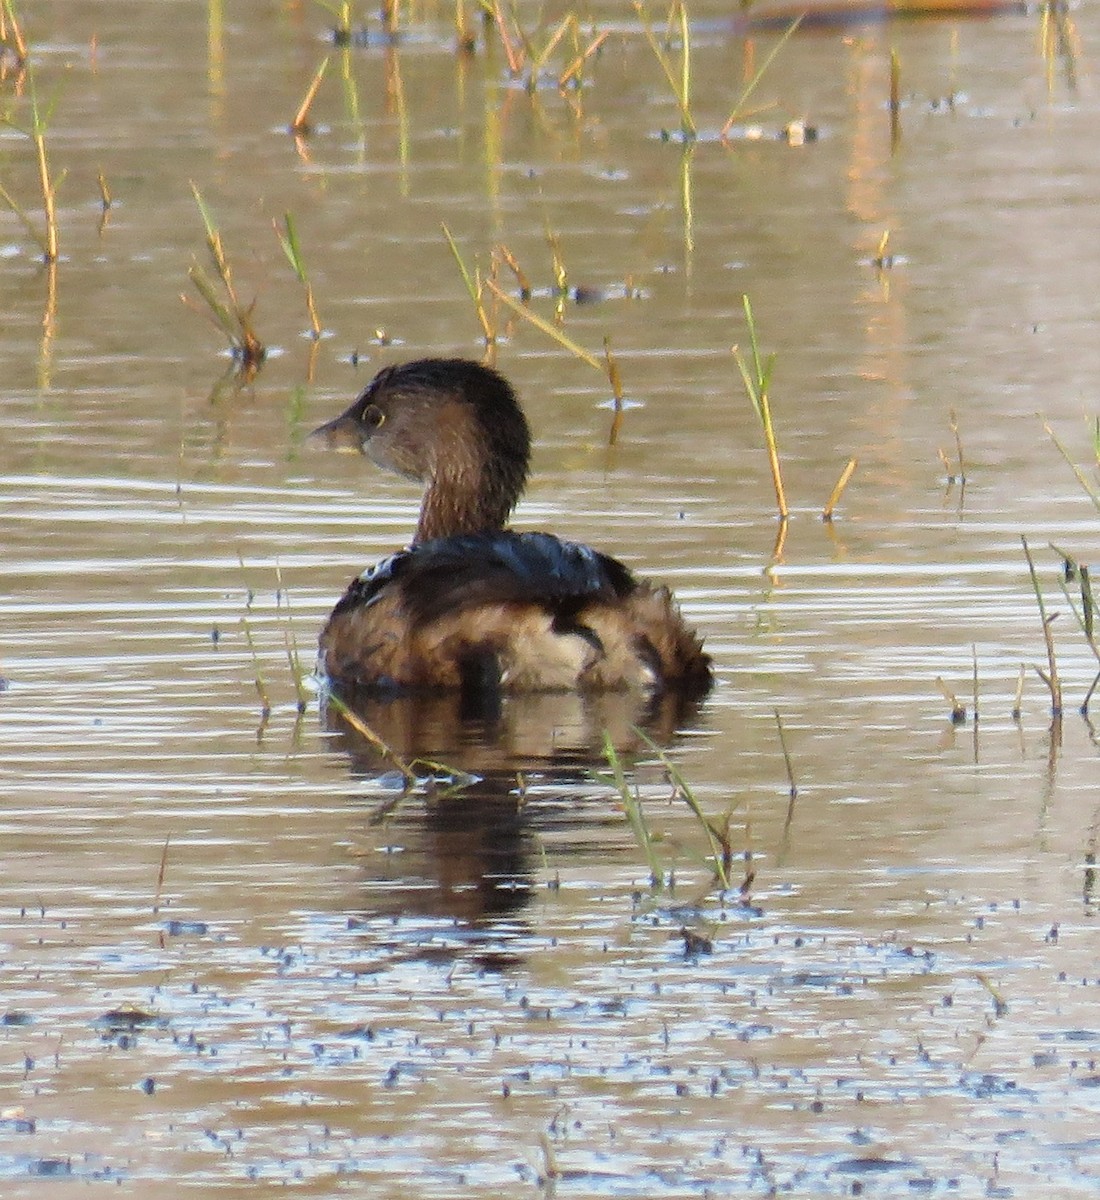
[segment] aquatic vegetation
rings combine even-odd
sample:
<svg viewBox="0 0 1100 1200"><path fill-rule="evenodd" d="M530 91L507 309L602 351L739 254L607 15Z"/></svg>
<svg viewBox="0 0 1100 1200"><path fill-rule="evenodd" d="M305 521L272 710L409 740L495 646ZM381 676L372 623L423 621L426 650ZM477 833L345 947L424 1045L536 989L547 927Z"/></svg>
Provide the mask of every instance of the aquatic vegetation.
<svg viewBox="0 0 1100 1200"><path fill-rule="evenodd" d="M765 58L763 62L743 88L730 114L722 128L720 136L725 140L735 124L742 121L754 111L746 107L750 98L777 56L799 27L803 18L799 16L791 22ZM800 144L807 136L806 126L795 123L786 127L785 133L790 144ZM794 132L800 128L801 133Z"/></svg>
<svg viewBox="0 0 1100 1200"><path fill-rule="evenodd" d="M18 71L22 71L26 66L29 56L27 44L15 9L14 0L1 0L0 5L0 49L7 52L6 56L0 56L3 60L5 68L10 64Z"/></svg>
<svg viewBox="0 0 1100 1200"><path fill-rule="evenodd" d="M1063 562L1063 577L1060 583L1061 589L1090 650L1100 664L1100 650L1096 638L1096 605L1089 566L1068 551L1057 546L1052 546ZM1094 482L1076 462L1048 423L1044 419L1043 428L1070 468L1078 482L1096 509L1100 513L1100 492ZM1090 424L1092 447L1097 466L1100 467L1100 418L1093 418ZM1087 714L1092 698L1100 684L1100 671L1088 689L1080 708L1081 714ZM1066 583L1074 579L1078 580L1080 609L1070 593ZM1052 654L1052 646L1049 635L1049 621L1044 617L1049 659ZM1031 558L1028 553L1028 561L1037 595L1038 590ZM1049 677L1057 678L1052 670ZM1026 538L1024 544L1027 553Z"/></svg>
<svg viewBox="0 0 1100 1200"><path fill-rule="evenodd" d="M1089 566L1053 547L1063 558L1065 569L1059 585L1091 652L1100 665L1100 647L1096 635L1096 603ZM1083 715L1087 715L1092 698L1100 684L1100 671L1099 669L1078 709ZM1077 579L1079 587L1080 609L1070 592L1066 582Z"/></svg>
<svg viewBox="0 0 1100 1200"><path fill-rule="evenodd" d="M685 0L673 0L668 16L668 28L678 28L680 47L678 60L671 55L668 37L663 45L659 40L653 30L652 24L642 0L634 0L634 8L641 21L644 35L655 55L672 92L680 115L680 132L684 141L694 141L699 133L691 111L691 52L690 31Z"/></svg>
<svg viewBox="0 0 1100 1200"><path fill-rule="evenodd" d="M694 791L678 767L644 730L634 726L631 731L652 752L672 787L671 801L681 800L689 809L708 842L711 854L704 861L719 888L725 892L731 885L731 872L734 856L731 846L730 823L737 804L730 804L719 822L708 816L704 811ZM675 873L667 870L657 849L661 838L653 833L645 813L640 788L628 779L622 760L606 730L603 736L603 753L609 769L609 775L594 773L596 778L612 786L618 795L622 810L649 869L650 884L656 890L662 890Z"/></svg>
<svg viewBox="0 0 1100 1200"><path fill-rule="evenodd" d="M304 288L307 309L310 321L310 335L315 343L322 337L322 330L316 310L313 289L302 257L296 229L291 213L287 212L284 216L284 227L281 231L278 224L273 221L274 230L285 255L299 282Z"/></svg>
<svg viewBox="0 0 1100 1200"><path fill-rule="evenodd" d="M233 279L232 272L221 238L210 211L197 187L192 183L192 190L205 227L207 247L228 303L223 302L218 293L217 286L197 260L188 271L188 277L210 310L207 314L217 329L226 337L233 355L241 369L249 373L254 372L265 359L266 349L256 332L252 320L256 299L246 306L239 299ZM193 307L184 295L184 302Z"/></svg>
<svg viewBox="0 0 1100 1200"><path fill-rule="evenodd" d="M329 64L329 58L325 57L320 64L308 87L301 103L289 126L289 132L298 137L305 137L313 131L309 116Z"/></svg>
<svg viewBox="0 0 1100 1200"><path fill-rule="evenodd" d="M466 265L455 241L445 223L441 227L457 264L467 291L473 303L482 330L487 360L491 360L497 337L495 314L491 314L486 306L484 296L487 281L482 278L479 265L475 264L472 274ZM496 263L494 259L493 266L494 271Z"/></svg>
<svg viewBox="0 0 1100 1200"><path fill-rule="evenodd" d="M613 418L608 444L614 444L620 432L624 409L624 397L621 373L608 336L603 339L603 362L567 334L559 323L548 321L529 306L532 291L526 275L512 253L503 245L496 247L491 256L491 270L484 278L476 264L472 273L465 263L450 231L444 223L442 229L456 262L482 328L487 360L491 359L498 335L495 309L491 312L485 301L486 292L582 362L605 375L612 389ZM569 293L565 268L556 237L548 229L547 239L551 249L556 286L554 291L559 305ZM505 263L514 274L519 285L520 299L516 299L498 285L500 262Z"/></svg>
<svg viewBox="0 0 1100 1200"><path fill-rule="evenodd" d="M1100 513L1100 490L1073 458L1066 447L1056 435L1049 424L1044 419L1043 427L1048 436L1074 474L1075 478L1091 501L1096 509ZM1100 468L1100 416L1091 421L1091 437L1094 456Z"/></svg>
<svg viewBox="0 0 1100 1200"><path fill-rule="evenodd" d="M510 18L505 14L500 0L482 0L483 11L493 21L512 78L523 81L525 88L532 92L539 87L550 59L568 35L573 54L564 67L553 79L559 89L580 84L585 63L597 52L609 35L605 32L597 33L584 44L579 21L574 11L569 11L549 33L540 46L533 35L524 29L513 4ZM456 19L459 48L470 45L460 4Z"/></svg>
<svg viewBox="0 0 1100 1200"><path fill-rule="evenodd" d="M839 501L858 465L857 459L853 457L849 459L830 494L822 511L822 519L827 522L831 522L835 508Z"/></svg>
<svg viewBox="0 0 1100 1200"><path fill-rule="evenodd" d="M776 360L775 352L761 360L756 330L751 305L747 295L743 295L742 299L749 334L751 353L751 364L747 361L737 345L732 347L732 352L741 374L746 392L762 429L775 491L778 514L782 523L786 523L789 517L770 405L769 388Z"/></svg>
<svg viewBox="0 0 1100 1200"><path fill-rule="evenodd" d="M645 817L640 794L636 785L632 786L627 779L624 767L609 734L605 731L603 738L604 755L610 770L609 781L617 791L625 817L648 866L651 887L658 890L665 885L665 874L663 865L655 847L655 841Z"/></svg>
<svg viewBox="0 0 1100 1200"><path fill-rule="evenodd" d="M307 709L309 701L309 692L304 681L310 676L310 671L303 666L291 615L289 593L284 584L280 563L276 560L276 578L277 582L276 601L277 611L281 617L281 627L285 651L294 686L299 714L303 714Z"/></svg>
<svg viewBox="0 0 1100 1200"><path fill-rule="evenodd" d="M1057 664L1051 626L1057 614L1047 615L1046 609L1033 558L1026 537L1022 535L1021 539L1038 607L1047 658L1047 670L1035 666L1035 670L1050 692L1052 714L1056 720L1061 717L1063 710L1062 688L1057 669Z"/></svg>
<svg viewBox="0 0 1100 1200"><path fill-rule="evenodd" d="M891 148L895 151L900 142L901 134L900 116L901 110L900 85L901 67L899 52L893 46L890 51L890 75L888 109L890 116Z"/></svg>
<svg viewBox="0 0 1100 1200"><path fill-rule="evenodd" d="M2 0L3 23L0 27L0 41L5 46L13 47L25 78L30 114L30 126L22 128L16 124L10 111L3 114L3 122L23 133L32 143L41 197L43 228L38 227L20 203L0 184L0 196L23 225L28 234L41 250L43 262L55 264L59 257L59 240L56 202L58 189L64 178L64 172L55 178L51 169L46 137L55 101L43 106L38 96L35 72L12 0Z"/></svg>

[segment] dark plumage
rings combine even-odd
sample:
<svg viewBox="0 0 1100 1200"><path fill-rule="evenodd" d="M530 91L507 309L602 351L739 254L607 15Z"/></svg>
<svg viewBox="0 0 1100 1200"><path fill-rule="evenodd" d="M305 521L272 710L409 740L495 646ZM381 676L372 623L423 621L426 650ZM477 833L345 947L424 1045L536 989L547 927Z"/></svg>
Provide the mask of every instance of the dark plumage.
<svg viewBox="0 0 1100 1200"><path fill-rule="evenodd" d="M480 690L607 689L634 687L701 693L710 685L710 662L697 637L685 626L667 590L638 581L623 564L588 547L542 533L517 533L503 528L526 482L530 440L527 424L509 384L495 371L462 359L427 359L381 370L347 412L312 435L331 447L362 452L381 466L426 483L414 544L355 579L334 609L320 636L321 667L335 684L383 692L430 688Z"/></svg>

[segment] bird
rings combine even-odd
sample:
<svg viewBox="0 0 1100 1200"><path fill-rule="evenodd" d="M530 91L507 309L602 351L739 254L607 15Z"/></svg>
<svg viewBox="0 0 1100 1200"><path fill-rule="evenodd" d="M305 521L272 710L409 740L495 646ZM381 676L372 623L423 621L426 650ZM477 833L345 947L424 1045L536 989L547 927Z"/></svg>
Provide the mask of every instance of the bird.
<svg viewBox="0 0 1100 1200"><path fill-rule="evenodd" d="M632 689L702 696L712 684L712 663L699 638L685 623L668 589L639 579L616 557L545 532L522 532L506 527L528 479L531 439L529 425L510 382L492 367L458 357L421 359L381 368L346 411L312 432L309 440L328 448L363 454L377 466L425 485L413 543L353 579L319 634L318 673L330 688L386 696L453 689L472 696L547 691L597 692Z"/></svg>

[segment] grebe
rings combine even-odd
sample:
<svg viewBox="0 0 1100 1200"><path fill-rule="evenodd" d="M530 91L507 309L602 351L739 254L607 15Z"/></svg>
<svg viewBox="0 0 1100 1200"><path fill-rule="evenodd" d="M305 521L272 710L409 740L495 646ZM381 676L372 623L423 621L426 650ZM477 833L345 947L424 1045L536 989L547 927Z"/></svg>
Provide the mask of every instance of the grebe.
<svg viewBox="0 0 1100 1200"><path fill-rule="evenodd" d="M320 635L320 668L334 686L387 694L429 689L459 689L474 693L507 691L640 689L703 694L711 684L710 658L680 615L668 590L636 579L624 564L591 548L544 533L511 531L504 527L525 486L530 454L530 429L510 384L497 371L465 359L424 359L382 369L346 412L310 435L329 447L366 454L376 465L426 484L413 544L355 578L333 610Z"/></svg>

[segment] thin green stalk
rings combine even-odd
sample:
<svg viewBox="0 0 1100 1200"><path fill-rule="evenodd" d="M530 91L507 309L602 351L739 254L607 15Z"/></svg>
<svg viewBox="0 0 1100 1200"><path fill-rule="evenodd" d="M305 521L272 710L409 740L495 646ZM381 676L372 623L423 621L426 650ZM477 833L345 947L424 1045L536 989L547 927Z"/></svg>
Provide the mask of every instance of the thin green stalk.
<svg viewBox="0 0 1100 1200"><path fill-rule="evenodd" d="M1043 419L1043 428L1070 468L1078 481L1096 508L1100 512L1100 493L1078 465L1074 462L1067 449L1055 434L1049 424ZM1100 418L1098 418L1093 433L1095 451L1098 463L1100 463Z"/></svg>
<svg viewBox="0 0 1100 1200"><path fill-rule="evenodd" d="M291 213L287 212L284 217L285 233L279 229L277 223L273 221L275 232L281 246L298 280L304 288L307 308L311 325L311 336L315 342L321 338L322 331L316 311L312 286L308 278L298 239L295 225Z"/></svg>
<svg viewBox="0 0 1100 1200"><path fill-rule="evenodd" d="M742 296L749 334L752 355L751 372L738 346L733 346L732 351L740 371L747 394L762 427L776 496L778 511L781 521L786 522L790 516L785 496L777 446L771 413L768 391L777 355L772 353L765 360L761 359L751 305L747 295Z"/></svg>
<svg viewBox="0 0 1100 1200"><path fill-rule="evenodd" d="M683 0L675 0L673 11L678 18L682 47L678 71L667 52L659 43L642 0L634 0L633 6L641 21L645 37L656 57L669 84L680 113L681 131L686 141L697 138L697 128L691 113L691 76L690 31L686 8Z"/></svg>
<svg viewBox="0 0 1100 1200"><path fill-rule="evenodd" d="M22 206L4 188L0 187L0 196L17 217L41 251L45 264L56 264L59 259L59 239L56 206L57 191L65 177L64 171L55 180L51 173L46 137L56 98L44 110L39 104L35 74L25 54L25 46L11 0L5 0L3 10L10 24L17 47L22 45L31 117L30 129L18 129L32 142L42 202L44 228L40 231ZM16 128L7 114L2 120Z"/></svg>
<svg viewBox="0 0 1100 1200"><path fill-rule="evenodd" d="M218 295L217 287L197 262L189 269L188 276L208 307L213 321L230 343L230 347L242 367L252 371L264 360L266 349L256 334L252 322L255 299L246 307L239 300L222 240L211 213L196 185L192 182L191 187L206 231L206 244L228 300L228 306L222 303Z"/></svg>
<svg viewBox="0 0 1100 1200"><path fill-rule="evenodd" d="M732 126L745 115L745 105L780 51L801 24L803 17L800 15L792 21L765 59L763 63L743 89L736 102L721 132L723 138Z"/></svg>
<svg viewBox="0 0 1100 1200"><path fill-rule="evenodd" d="M308 707L309 695L304 682L307 672L303 669L291 618L289 594L284 585L280 565L277 559L275 565L277 585L277 609L281 607L285 610L286 619L283 628L283 639L296 696L298 712L303 714Z"/></svg>
<svg viewBox="0 0 1100 1200"><path fill-rule="evenodd" d="M461 274L466 289L474 305L487 348L496 342L496 330L488 315L483 298L484 282L475 268L475 277L471 275L465 264L457 245L446 224L442 224L441 227Z"/></svg>
<svg viewBox="0 0 1100 1200"><path fill-rule="evenodd" d="M706 835L710 844L712 869L722 888L729 888L729 873L732 857L728 831L730 813L726 813L726 829L720 829L705 814L691 787L683 776L676 764L671 761L663 750L639 727L633 726L632 730L656 756L669 777L677 794L682 798Z"/></svg>
<svg viewBox="0 0 1100 1200"><path fill-rule="evenodd" d="M651 885L657 889L663 887L663 868L656 851L650 831L646 823L640 797L629 785L620 759L614 747L609 732L603 731L603 746L604 754L611 771L611 780L619 794L627 820L649 867Z"/></svg>

